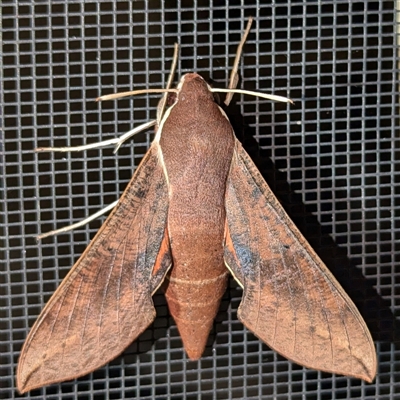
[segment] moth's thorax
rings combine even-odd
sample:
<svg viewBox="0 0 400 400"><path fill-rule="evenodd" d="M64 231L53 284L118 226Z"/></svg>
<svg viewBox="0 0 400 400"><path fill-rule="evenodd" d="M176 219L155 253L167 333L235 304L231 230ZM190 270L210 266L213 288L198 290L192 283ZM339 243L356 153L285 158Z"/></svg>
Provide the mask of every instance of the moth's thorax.
<svg viewBox="0 0 400 400"><path fill-rule="evenodd" d="M219 184L224 185L231 161L234 147L234 137L233 130L225 114L215 102L214 97L209 87L202 77L195 73L191 73L183 76L178 86L179 91L175 103L168 111L162 123L159 141L163 161L170 184L177 182L183 183L181 179L185 178L185 185L195 185L199 183L196 177L200 174L202 180L212 179L213 181L218 180Z"/></svg>
<svg viewBox="0 0 400 400"><path fill-rule="evenodd" d="M193 104L199 101L205 101L207 100L214 101L214 98L209 86L201 76L196 73L188 73L183 76L180 81L177 88L178 88L179 92L177 97L177 101L187 104Z"/></svg>

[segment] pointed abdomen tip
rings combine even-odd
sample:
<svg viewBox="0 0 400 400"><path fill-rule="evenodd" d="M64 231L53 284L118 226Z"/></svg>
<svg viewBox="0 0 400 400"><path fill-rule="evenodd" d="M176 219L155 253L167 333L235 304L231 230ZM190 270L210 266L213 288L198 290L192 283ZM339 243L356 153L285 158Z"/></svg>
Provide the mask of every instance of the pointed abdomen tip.
<svg viewBox="0 0 400 400"><path fill-rule="evenodd" d="M178 330L182 339L183 345L188 356L192 360L198 360L202 355L205 349L209 334L213 323L213 319L211 319L198 324L193 321L176 320Z"/></svg>

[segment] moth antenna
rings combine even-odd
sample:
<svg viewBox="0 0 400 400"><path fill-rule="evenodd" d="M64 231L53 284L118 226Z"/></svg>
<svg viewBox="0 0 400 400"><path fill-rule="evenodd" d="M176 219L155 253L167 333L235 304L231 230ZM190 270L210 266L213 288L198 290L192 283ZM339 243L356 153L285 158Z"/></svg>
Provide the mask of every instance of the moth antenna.
<svg viewBox="0 0 400 400"><path fill-rule="evenodd" d="M101 96L97 98L96 97L96 101L101 101L117 99L125 97L139 95L139 94L154 93L164 93L169 92L174 93L178 93L178 89L142 89L144 90L139 90L124 92Z"/></svg>
<svg viewBox="0 0 400 400"><path fill-rule="evenodd" d="M250 31L253 20L253 18L249 17L248 23L241 40L237 48L236 55L230 76L230 79L228 89L236 89L239 79L238 72L238 68L240 60L242 53L243 47L247 39L247 37ZM224 102L227 107L230 103L234 93L228 91Z"/></svg>
<svg viewBox="0 0 400 400"><path fill-rule="evenodd" d="M166 87L166 89L170 89L173 82L174 77L176 69L177 62L179 57L179 44L175 42L174 47L174 51L172 63ZM165 93L160 100L157 109L157 122L159 123L162 119L167 101L167 97L168 95L169 94Z"/></svg>
<svg viewBox="0 0 400 400"><path fill-rule="evenodd" d="M294 104L294 103L291 99L281 96L274 95L270 94L266 94L258 92L239 89L229 89L211 88L210 91L213 92L234 93L245 94L263 98L266 99L274 101L289 103Z"/></svg>

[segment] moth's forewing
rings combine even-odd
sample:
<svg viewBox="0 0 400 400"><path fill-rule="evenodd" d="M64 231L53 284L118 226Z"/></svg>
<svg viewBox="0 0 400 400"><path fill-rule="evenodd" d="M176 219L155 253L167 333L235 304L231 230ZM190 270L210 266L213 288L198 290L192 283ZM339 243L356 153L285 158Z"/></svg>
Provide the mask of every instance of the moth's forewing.
<svg viewBox="0 0 400 400"><path fill-rule="evenodd" d="M148 327L155 317L155 312L151 296L162 281L171 264L168 241L165 235L168 204L168 190L163 171L158 159L157 145L153 144L138 168L116 207L101 228L93 240L49 301L31 330L22 350L17 371L17 385L20 392L25 392L49 384L75 378L86 374L105 364L117 356Z"/></svg>
<svg viewBox="0 0 400 400"><path fill-rule="evenodd" d="M307 367L324 371L357 377L371 382L376 374L376 355L374 345L366 324L351 300L290 219L241 145L237 143L227 184L226 201L227 228L225 247L225 262L243 288L243 298L238 311L238 316L245 326L272 348L287 358Z"/></svg>

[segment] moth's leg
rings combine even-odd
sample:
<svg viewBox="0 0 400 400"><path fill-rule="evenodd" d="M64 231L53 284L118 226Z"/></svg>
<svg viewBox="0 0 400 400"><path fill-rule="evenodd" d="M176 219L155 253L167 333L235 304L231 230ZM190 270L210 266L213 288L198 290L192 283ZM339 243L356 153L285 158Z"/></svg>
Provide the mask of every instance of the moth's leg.
<svg viewBox="0 0 400 400"><path fill-rule="evenodd" d="M35 152L65 152L82 151L91 149L104 147L112 145L115 145L114 153L116 153L123 142L130 138L136 134L149 128L156 125L156 121L152 120L137 127L127 132L120 137L99 142L85 145L78 146L64 147L48 147L36 148Z"/></svg>
<svg viewBox="0 0 400 400"><path fill-rule="evenodd" d="M135 135L136 134L156 125L157 121L156 120L152 120L133 129L127 132L120 137L115 145L114 151L112 152L116 153L119 149L122 144L128 139Z"/></svg>
<svg viewBox="0 0 400 400"><path fill-rule="evenodd" d="M115 145L114 153L117 152L122 143L134 135L156 124L155 120L146 123L141 125L129 131L124 134L119 138L112 139L92 144L73 147L59 147L37 148L36 151L41 152L48 151L55 152L57 151L64 152L81 151L95 148L104 147L110 145ZM56 235L60 233L69 231L83 226L102 215L114 208L119 201L116 201L101 210L77 223L70 225L64 227L59 229L53 230L37 236L37 240L40 240L46 237Z"/></svg>
<svg viewBox="0 0 400 400"><path fill-rule="evenodd" d="M166 89L170 89L172 85L176 69L177 62L179 57L179 47L178 43L175 43L174 47L174 51L172 63L171 68L166 87ZM165 93L160 100L157 107L157 126L159 125L162 119L166 105L168 96L168 93Z"/></svg>
<svg viewBox="0 0 400 400"><path fill-rule="evenodd" d="M121 145L127 140L136 134L160 123L163 116L167 100L168 93L165 93L158 104L157 111L157 120L154 120L141 125L127 132L120 137L82 146L60 147L45 147L36 149L37 152L64 152L81 151L115 145L114 153L116 153ZM95 219L113 209L119 201L115 201L101 210L77 223L69 225L59 229L53 230L37 236L37 240L75 229L85 225ZM172 85L177 63L179 51L179 45L176 43L174 47L174 54L166 89L170 89L171 85ZM110 98L114 95L100 97L99 100L104 100Z"/></svg>
<svg viewBox="0 0 400 400"><path fill-rule="evenodd" d="M167 100L168 93L165 93L158 104L157 111L157 120L154 120L141 125L127 132L120 137L82 146L60 147L45 147L36 149L37 152L64 152L81 151L115 145L114 153L116 153L121 145L127 140L136 134L160 123L163 116ZM113 209L119 201L117 200L94 214L78 222L59 229L53 230L37 236L37 240L41 240L41 239L78 228L85 225L95 219ZM172 84L176 69L179 53L179 45L175 42L173 59L166 89L170 89Z"/></svg>
<svg viewBox="0 0 400 400"><path fill-rule="evenodd" d="M45 233L37 236L36 239L39 240L43 239L43 238L59 234L60 233L70 231L85 225L95 219L96 219L102 215L113 209L117 204L119 200L117 200L94 214L76 223L54 230Z"/></svg>
<svg viewBox="0 0 400 400"><path fill-rule="evenodd" d="M136 134L155 125L157 121L153 120L137 127L127 132L120 137L91 144L72 147L59 147L37 148L36 152L43 152L47 151L52 152L63 152L82 151L90 149L103 147L111 145L115 145L114 153L116 153L123 142ZM77 223L60 228L37 236L37 240L40 240L46 237L56 235L60 233L69 231L83 226L114 208L119 201L115 201L101 210Z"/></svg>
<svg viewBox="0 0 400 400"><path fill-rule="evenodd" d="M235 59L232 70L230 75L230 79L228 89L236 89L239 79L238 72L238 68L244 44L246 42L252 23L253 19L254 18L250 17L245 30L242 38L238 46ZM229 105L234 93L230 92L227 94L224 102L227 107Z"/></svg>
<svg viewBox="0 0 400 400"><path fill-rule="evenodd" d="M114 153L116 153L123 142L138 133L152 126L156 125L156 121L154 120L137 127L125 133L119 138L112 139L92 144L72 147L59 147L37 148L36 152L42 152L46 151L55 152L59 151L64 152L81 151L95 148L104 147L110 145L115 145ZM59 229L53 230L37 236L37 240L40 240L46 237L56 235L60 233L69 231L83 226L114 208L118 202L117 200L94 214L78 222Z"/></svg>

